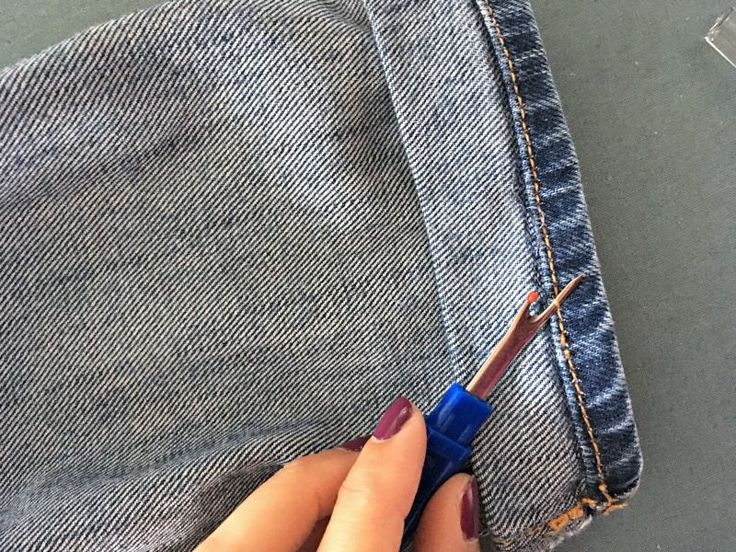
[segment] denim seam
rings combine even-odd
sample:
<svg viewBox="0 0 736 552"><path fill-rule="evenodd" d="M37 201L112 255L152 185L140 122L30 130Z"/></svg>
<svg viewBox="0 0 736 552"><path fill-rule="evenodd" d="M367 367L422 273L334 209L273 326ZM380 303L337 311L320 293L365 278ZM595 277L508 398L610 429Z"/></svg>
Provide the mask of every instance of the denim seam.
<svg viewBox="0 0 736 552"><path fill-rule="evenodd" d="M506 39L493 9L488 0L482 0L482 5L486 10L496 32L511 79L511 83L520 115L520 123L523 134L534 193L534 200L539 223L539 227L545 247L546 260L549 268L553 291L555 297L559 292L559 285L553 255L553 250L541 202L541 182L532 143L524 99L521 93L515 67L506 43ZM604 511L621 508L622 504L618 502L610 495L605 477L603 463L599 446L585 404L585 396L577 370L573 360L570 340L567 334L561 307L557 308L557 319L560 335L560 345L575 392L577 405L589 440L594 454L596 470L599 482L598 489L606 501Z"/></svg>
<svg viewBox="0 0 736 552"><path fill-rule="evenodd" d="M510 538L500 538L492 536L488 531L485 531L482 536L486 537L490 536L492 540L496 545L508 548L512 548L523 542L540 538L545 539L558 539L567 533L575 533L574 529L570 530L569 528L573 523L581 521L586 522L582 518L589 517L591 512L595 511L599 504L595 499L585 497L578 501L573 506L556 517L544 522L538 523L517 534Z"/></svg>

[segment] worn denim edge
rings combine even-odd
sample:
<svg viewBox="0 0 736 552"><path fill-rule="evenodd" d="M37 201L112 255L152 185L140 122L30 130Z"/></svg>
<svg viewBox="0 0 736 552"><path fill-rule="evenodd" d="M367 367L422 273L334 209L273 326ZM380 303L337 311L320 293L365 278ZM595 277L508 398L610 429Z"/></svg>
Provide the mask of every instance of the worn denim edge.
<svg viewBox="0 0 736 552"><path fill-rule="evenodd" d="M638 488L642 465L639 443L608 304L603 286L582 188L576 155L531 7L526 0L478 0L477 4L489 32L492 48L502 71L518 141L528 209L537 229L539 271L546 289L559 288L577 274L586 274L586 283L569 300L571 306L563 310L564 326L562 331L557 323L552 324L553 333L562 346L557 347L560 374L565 386L571 416L574 420L586 471L586 495L580 497L580 514L563 513L560 527L551 526L552 533L558 534L577 525L576 519L619 509ZM576 371L570 372L567 356L572 358ZM551 244L551 261L544 257ZM586 419L593 438L586 429ZM535 190L535 181L541 185Z"/></svg>

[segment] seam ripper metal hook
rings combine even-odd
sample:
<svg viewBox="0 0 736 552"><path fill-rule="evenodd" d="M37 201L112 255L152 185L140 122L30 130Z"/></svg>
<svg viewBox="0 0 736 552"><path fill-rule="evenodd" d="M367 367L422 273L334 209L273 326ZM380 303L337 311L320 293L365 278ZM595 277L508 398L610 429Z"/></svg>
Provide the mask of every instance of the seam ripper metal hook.
<svg viewBox="0 0 736 552"><path fill-rule="evenodd" d="M468 392L484 400L488 397L506 370L518 354L533 338L551 316L558 311L565 300L583 280L583 276L579 275L572 280L566 286L538 316L532 317L529 313L530 307L539 300L539 294L535 291L529 292L522 307L513 320L507 332L484 362L479 370L466 388Z"/></svg>
<svg viewBox="0 0 736 552"><path fill-rule="evenodd" d="M471 443L480 428L492 413L492 408L486 401L495 386L521 350L528 344L554 313L559 313L562 304L583 280L583 276L577 276L562 290L540 314L533 316L529 313L530 307L539 300L539 294L535 291L529 291L521 308L512 321L506 333L497 344L466 388L456 383L450 386L430 414L425 417L427 432L427 449L422 474L414 503L405 523L404 543L408 542L416 528L423 509L436 490L450 477L463 469L472 452Z"/></svg>

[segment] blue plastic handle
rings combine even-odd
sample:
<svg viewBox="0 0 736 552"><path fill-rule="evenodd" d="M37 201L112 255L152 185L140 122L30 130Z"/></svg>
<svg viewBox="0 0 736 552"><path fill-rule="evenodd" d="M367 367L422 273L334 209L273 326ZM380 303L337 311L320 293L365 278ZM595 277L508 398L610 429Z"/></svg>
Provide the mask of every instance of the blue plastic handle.
<svg viewBox="0 0 736 552"><path fill-rule="evenodd" d="M492 408L488 403L469 393L458 384L453 384L446 392L430 414L425 417L428 436L426 456L417 494L411 510L405 521L404 544L410 539L417 527L421 514L432 495L445 481L464 467L471 454L471 443L479 429L492 413Z"/></svg>

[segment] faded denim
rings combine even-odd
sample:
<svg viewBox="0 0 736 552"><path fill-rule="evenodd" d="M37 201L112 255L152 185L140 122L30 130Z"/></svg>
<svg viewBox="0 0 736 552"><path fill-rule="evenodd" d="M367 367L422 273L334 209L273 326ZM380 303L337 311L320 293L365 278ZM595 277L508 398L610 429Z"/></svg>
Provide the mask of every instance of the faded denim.
<svg viewBox="0 0 736 552"><path fill-rule="evenodd" d="M578 272L589 276L562 311L521 356L490 398L497 411L477 440L472 464L479 481L485 530L500 550L545 550L596 515L619 508L637 486L642 459L590 230L574 153L529 4L523 0L450 1L184 0L169 2L87 31L0 73L0 435L0 550L183 550L192 548L280 464L368 432L385 405L399 392L427 409L451 381L467 381L502 332L527 290L537 287L546 299Z"/></svg>

